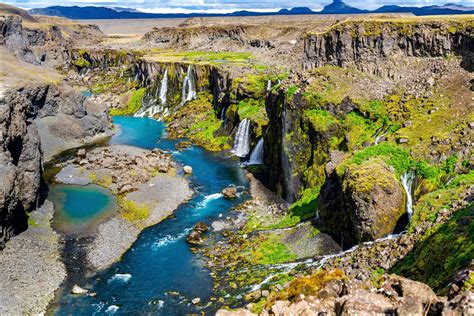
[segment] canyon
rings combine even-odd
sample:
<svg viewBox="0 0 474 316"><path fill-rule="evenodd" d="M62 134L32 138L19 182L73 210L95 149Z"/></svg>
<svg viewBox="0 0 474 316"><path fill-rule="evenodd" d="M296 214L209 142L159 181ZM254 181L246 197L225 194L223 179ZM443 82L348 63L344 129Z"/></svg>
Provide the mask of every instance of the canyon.
<svg viewBox="0 0 474 316"><path fill-rule="evenodd" d="M189 18L176 25L155 27L137 36L114 31L114 35L105 34L95 25L36 15L1 5L0 12L2 65L0 85L0 170L0 249L1 280L0 311L7 314L48 313L56 314L127 313L177 314L202 312L221 315L385 314L416 315L460 315L473 313L473 218L474 74L474 24L472 15L419 17L398 15L247 17L245 22L232 18ZM115 205L74 230L68 205L75 198L81 209L88 194L104 195ZM29 265L35 263L40 269L34 273ZM186 244L188 234L197 242Z"/></svg>

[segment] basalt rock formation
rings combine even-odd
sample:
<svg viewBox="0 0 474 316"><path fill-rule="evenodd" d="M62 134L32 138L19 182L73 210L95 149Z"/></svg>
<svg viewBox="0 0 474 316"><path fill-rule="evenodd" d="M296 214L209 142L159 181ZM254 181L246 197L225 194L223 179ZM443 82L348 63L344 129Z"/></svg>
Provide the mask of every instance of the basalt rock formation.
<svg viewBox="0 0 474 316"><path fill-rule="evenodd" d="M355 67L359 69L376 75L395 78L401 74L393 60L402 57L419 57L423 58L436 57L445 57L451 54L462 56L462 66L466 69L472 71L474 66L474 25L467 20L455 23L432 21L428 23L412 22L397 23L382 21L352 21L339 24L320 34L309 35L305 39L305 45L303 67L309 69L326 65L333 65L341 67Z"/></svg>

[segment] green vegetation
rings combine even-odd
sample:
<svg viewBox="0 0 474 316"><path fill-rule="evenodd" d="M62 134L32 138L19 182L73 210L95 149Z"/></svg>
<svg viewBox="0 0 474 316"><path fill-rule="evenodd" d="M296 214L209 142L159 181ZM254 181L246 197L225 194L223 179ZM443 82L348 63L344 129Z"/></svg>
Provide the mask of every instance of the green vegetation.
<svg viewBox="0 0 474 316"><path fill-rule="evenodd" d="M109 111L110 115L131 115L138 111L142 106L142 100L144 96L146 91L145 88L140 88L142 89L134 90L128 102L126 107L122 109L118 108L116 109L112 109Z"/></svg>
<svg viewBox="0 0 474 316"><path fill-rule="evenodd" d="M187 137L197 144L211 151L217 151L225 149L230 149L229 140L229 136L219 136L218 132L221 126L222 122L217 119L215 111L212 104L212 95L207 92L199 92L196 99L187 103L169 116L166 120L179 122L179 129L174 130L170 130L170 137L180 137L185 136Z"/></svg>
<svg viewBox="0 0 474 316"><path fill-rule="evenodd" d="M255 123L257 127L255 131L257 138L261 136L263 132L263 128L268 124L268 117L265 108L263 100L258 101L254 99L247 99L239 102L237 106L237 112L239 116L240 120L246 119L246 118Z"/></svg>
<svg viewBox="0 0 474 316"><path fill-rule="evenodd" d="M27 223L28 227L39 227L39 226L35 219L32 217L31 213L28 213L27 216L28 216Z"/></svg>
<svg viewBox="0 0 474 316"><path fill-rule="evenodd" d="M414 212L408 228L412 232L421 222L426 221L435 222L439 213L444 210L450 208L450 204L458 200L462 192L466 190L469 185L474 185L474 171L472 171L468 174L458 175L450 180L447 184L442 184L431 192L423 195L417 202L414 208Z"/></svg>
<svg viewBox="0 0 474 316"><path fill-rule="evenodd" d="M393 270L396 273L426 283L440 294L446 294L447 287L450 279L456 272L465 267L474 259L474 205L472 204L466 208L457 212L451 217L447 223L438 226L431 230L420 243L416 245L414 250L407 255Z"/></svg>
<svg viewBox="0 0 474 316"><path fill-rule="evenodd" d="M118 200L118 205L123 209L121 216L131 222L136 222L144 220L148 218L150 214L150 210L148 205L129 200L122 196L119 196L117 202Z"/></svg>
<svg viewBox="0 0 474 316"><path fill-rule="evenodd" d="M290 252L286 245L281 242L279 236L275 235L269 235L267 236L259 236L259 240L255 243L252 243L250 251L246 255L246 260L251 264L275 264L288 262L292 261L296 259L296 255Z"/></svg>
<svg viewBox="0 0 474 316"><path fill-rule="evenodd" d="M314 129L317 131L321 132L325 132L329 130L333 125L337 124L337 119L332 116L328 111L324 110L321 110L313 109L311 110L306 110L303 115L303 117L309 121Z"/></svg>
<svg viewBox="0 0 474 316"><path fill-rule="evenodd" d="M245 65L252 62L255 58L251 53L247 52L223 52L201 51L189 51L185 52L167 51L156 51L146 55L146 57L157 61L164 62L189 62L197 64L222 64Z"/></svg>
<svg viewBox="0 0 474 316"><path fill-rule="evenodd" d="M90 62L85 59L82 57L79 58L71 62L72 64L80 69L85 68L89 68L91 66Z"/></svg>
<svg viewBox="0 0 474 316"><path fill-rule="evenodd" d="M272 293L268 300L269 307L274 301L281 300L288 300L293 301L299 298L301 294L308 296L315 295L330 282L338 281L342 281L346 278L342 270L337 269L329 271L320 270L315 272L310 276L297 278L292 281L287 288L280 292Z"/></svg>
<svg viewBox="0 0 474 316"><path fill-rule="evenodd" d="M390 143L384 143L366 148L364 150L356 152L353 157L348 163L350 164L353 163L359 165L368 160L372 158L377 157L381 159L386 163L391 166L395 169L397 175L400 176L408 170L409 170L413 163L411 158L409 152L398 146ZM338 168L338 174L342 175L344 172L347 165L342 163Z"/></svg>

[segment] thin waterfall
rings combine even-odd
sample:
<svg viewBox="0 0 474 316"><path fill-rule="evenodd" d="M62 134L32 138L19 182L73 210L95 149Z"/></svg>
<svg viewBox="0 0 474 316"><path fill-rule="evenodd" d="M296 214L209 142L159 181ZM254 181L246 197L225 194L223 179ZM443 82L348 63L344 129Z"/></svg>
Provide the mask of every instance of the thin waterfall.
<svg viewBox="0 0 474 316"><path fill-rule="evenodd" d="M382 134L378 136L376 136L375 140L374 145L378 145L383 138L389 133L390 129L391 128L387 128L387 130Z"/></svg>
<svg viewBox="0 0 474 316"><path fill-rule="evenodd" d="M262 165L264 161L264 141L263 136L258 142L252 153L248 164L251 165Z"/></svg>
<svg viewBox="0 0 474 316"><path fill-rule="evenodd" d="M187 74L184 79L183 81L182 88L182 100L181 104L183 105L187 102L192 100L195 99L197 94L195 86L194 74L193 65L189 65L188 67Z"/></svg>
<svg viewBox="0 0 474 316"><path fill-rule="evenodd" d="M244 120L240 122L235 138L234 142L234 146L231 152L236 156L243 158L247 156L250 151L249 143L250 141L250 122L248 119L244 119Z"/></svg>
<svg viewBox="0 0 474 316"><path fill-rule="evenodd" d="M162 106L165 106L167 101L168 83L168 70L166 69L162 78L160 91L159 98Z"/></svg>
<svg viewBox="0 0 474 316"><path fill-rule="evenodd" d="M402 185L405 191L406 195L406 208L408 215L408 219L410 219L413 213L413 202L412 191L413 183L415 179L415 173L412 171L407 171L406 173L402 175L401 179Z"/></svg>
<svg viewBox="0 0 474 316"><path fill-rule="evenodd" d="M271 91L272 87L272 81L270 80L268 80L267 87L267 91Z"/></svg>
<svg viewBox="0 0 474 316"><path fill-rule="evenodd" d="M168 73L166 69L161 82L161 86L158 91L158 87L155 91L154 98L150 95L149 98L144 98L142 101L142 108L133 116L140 117L152 117L158 114L163 114L165 117L168 113L167 109L165 108L167 99L168 81ZM145 99L150 99L146 100L149 105L145 105L145 100ZM159 104L157 96L159 90Z"/></svg>

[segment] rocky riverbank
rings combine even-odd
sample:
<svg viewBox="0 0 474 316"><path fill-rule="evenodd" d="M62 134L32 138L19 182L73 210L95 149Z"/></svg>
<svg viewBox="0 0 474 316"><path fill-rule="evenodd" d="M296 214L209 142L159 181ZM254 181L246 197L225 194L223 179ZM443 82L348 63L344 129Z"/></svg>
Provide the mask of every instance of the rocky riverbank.
<svg viewBox="0 0 474 316"><path fill-rule="evenodd" d="M144 228L158 223L171 214L182 203L189 199L193 193L185 179L176 175L178 166L171 159L170 155L158 149L151 151L129 146L115 145L114 146L97 148L88 152L81 150L73 161L67 164L56 176L56 181L61 183L83 185L95 183L108 189L117 197L121 211L99 225L92 234L94 238L87 248L87 256L88 262L94 270L102 270L118 259L133 243Z"/></svg>
<svg viewBox="0 0 474 316"><path fill-rule="evenodd" d="M51 228L50 223L54 213L54 208L52 202L46 201L43 206L31 214L29 221L29 229L25 232L12 238L1 253L0 258L0 280L0 315L36 315L43 314L50 300L52 300L56 291L66 277L66 270L61 258L60 236Z"/></svg>

